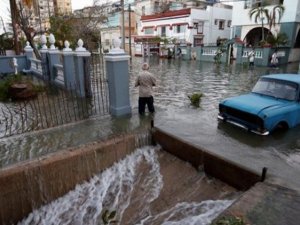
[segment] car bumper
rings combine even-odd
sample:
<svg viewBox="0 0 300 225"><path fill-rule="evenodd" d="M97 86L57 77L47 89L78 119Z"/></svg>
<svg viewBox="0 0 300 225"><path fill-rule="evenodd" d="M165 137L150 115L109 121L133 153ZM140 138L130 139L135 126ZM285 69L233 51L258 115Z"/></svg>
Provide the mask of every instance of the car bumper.
<svg viewBox="0 0 300 225"><path fill-rule="evenodd" d="M266 130L265 130L262 132L260 132L256 130L254 130L242 124L230 119L231 118L225 118L221 115L218 115L218 119L225 122L232 124L235 126L239 127L246 130L256 134L264 136L269 135L270 132Z"/></svg>

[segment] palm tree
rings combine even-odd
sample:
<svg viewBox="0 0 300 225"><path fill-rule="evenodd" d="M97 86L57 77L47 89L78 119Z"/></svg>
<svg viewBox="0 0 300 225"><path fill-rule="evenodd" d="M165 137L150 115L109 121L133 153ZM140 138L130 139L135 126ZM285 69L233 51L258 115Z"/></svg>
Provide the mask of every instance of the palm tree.
<svg viewBox="0 0 300 225"><path fill-rule="evenodd" d="M264 6L257 6L252 8L249 13L250 18L251 20L254 15L254 20L256 24L260 20L262 24L262 41L264 41L264 19L267 19L267 22L269 22L269 10Z"/></svg>
<svg viewBox="0 0 300 225"><path fill-rule="evenodd" d="M269 27L271 31L271 28L275 26L276 22L277 19L278 23L279 23L285 11L285 7L281 4L274 6L272 10L269 14Z"/></svg>

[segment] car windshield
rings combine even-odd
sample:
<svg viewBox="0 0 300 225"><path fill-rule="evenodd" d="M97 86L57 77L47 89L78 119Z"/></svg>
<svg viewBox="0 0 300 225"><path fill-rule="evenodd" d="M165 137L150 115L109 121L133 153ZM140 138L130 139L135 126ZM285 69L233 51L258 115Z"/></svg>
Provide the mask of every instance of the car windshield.
<svg viewBox="0 0 300 225"><path fill-rule="evenodd" d="M253 93L261 94L274 97L293 101L297 99L297 89L298 85L295 83L287 81L280 80L269 78L261 78L256 84L252 90Z"/></svg>

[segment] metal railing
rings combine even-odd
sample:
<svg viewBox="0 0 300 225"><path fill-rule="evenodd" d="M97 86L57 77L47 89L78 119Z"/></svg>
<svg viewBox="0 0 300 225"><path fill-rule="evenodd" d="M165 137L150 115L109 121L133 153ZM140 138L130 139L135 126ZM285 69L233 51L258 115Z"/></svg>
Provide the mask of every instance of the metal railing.
<svg viewBox="0 0 300 225"><path fill-rule="evenodd" d="M78 88L75 83L75 88L68 91L56 85L53 85L40 79L36 79L35 76L32 76L32 81L40 86L42 91L38 93L36 97L21 101L11 102L0 102L0 138L48 128L86 119L95 116L103 116L109 114L109 109L108 84L105 72L104 64L102 55L98 53L93 53L90 62L87 66L89 67L90 71L89 85L91 86L91 96L86 97L82 97L81 93L78 93ZM53 67L55 67L56 81L63 82L63 69L61 65L58 64ZM33 70L37 71L41 71L41 60L31 59L31 65Z"/></svg>

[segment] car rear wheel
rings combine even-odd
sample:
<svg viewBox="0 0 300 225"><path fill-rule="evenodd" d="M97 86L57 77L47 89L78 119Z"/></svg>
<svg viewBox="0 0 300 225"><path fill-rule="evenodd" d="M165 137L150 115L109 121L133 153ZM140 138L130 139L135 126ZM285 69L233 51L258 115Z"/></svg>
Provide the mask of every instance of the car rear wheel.
<svg viewBox="0 0 300 225"><path fill-rule="evenodd" d="M277 124L273 131L273 132L280 131L284 131L288 130L289 126L288 125L286 122L281 122Z"/></svg>

